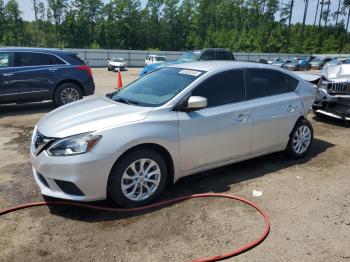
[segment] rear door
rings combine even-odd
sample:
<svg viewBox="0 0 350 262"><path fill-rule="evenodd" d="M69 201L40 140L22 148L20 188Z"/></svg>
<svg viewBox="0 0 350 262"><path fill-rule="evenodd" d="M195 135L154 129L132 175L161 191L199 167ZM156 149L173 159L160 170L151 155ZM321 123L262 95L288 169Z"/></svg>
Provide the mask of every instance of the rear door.
<svg viewBox="0 0 350 262"><path fill-rule="evenodd" d="M58 61L63 64L64 62L54 56L54 55L36 52L15 52L14 55L14 62L13 62L16 72L9 77L10 85L11 89L17 94L16 101L27 100L34 100L49 99L52 91L54 89L59 78L59 65L55 64Z"/></svg>
<svg viewBox="0 0 350 262"><path fill-rule="evenodd" d="M290 76L279 71L266 69L248 69L246 73L247 97L252 104L251 112L253 124L252 149L252 154L257 154L269 151L282 150L287 144L290 133L297 120L300 115L300 99L294 91L298 85L299 81Z"/></svg>
<svg viewBox="0 0 350 262"><path fill-rule="evenodd" d="M199 111L191 112L178 112L179 122L180 144L180 163L182 171L187 172L215 164L250 155L251 147L252 123L250 117L250 105L245 100L244 72L241 70L232 70L213 76L206 80L194 89L191 94L193 96L201 96L207 98L208 102L208 107Z"/></svg>

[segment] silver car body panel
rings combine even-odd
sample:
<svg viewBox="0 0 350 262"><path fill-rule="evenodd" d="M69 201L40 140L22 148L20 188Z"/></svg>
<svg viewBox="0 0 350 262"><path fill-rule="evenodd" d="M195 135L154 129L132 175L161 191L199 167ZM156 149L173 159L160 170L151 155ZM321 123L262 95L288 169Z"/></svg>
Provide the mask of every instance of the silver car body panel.
<svg viewBox="0 0 350 262"><path fill-rule="evenodd" d="M187 63L168 66L193 70L207 71L167 103L162 106L154 108L122 104L103 97L88 98L56 109L42 118L37 125L37 130L45 136L53 138L62 138L88 132L103 136L98 144L90 152L80 155L59 157L49 156L45 150L37 156L31 152L34 176L43 194L55 197L83 201L106 199L108 178L112 167L122 154L133 147L145 144L156 144L168 151L172 159L174 170L173 183L184 176L206 170L273 152L285 149L291 132L298 118L302 116L306 117L315 97L315 89L312 85L293 73L270 65L236 62L217 61ZM294 92L208 108L193 112L179 112L173 110L174 106L199 84L217 73L228 70L246 68L266 68L283 72L299 80L299 85ZM55 179L69 181L77 185L85 195L84 197L65 194L55 183ZM51 186L49 190L40 180L38 174L42 174Z"/></svg>

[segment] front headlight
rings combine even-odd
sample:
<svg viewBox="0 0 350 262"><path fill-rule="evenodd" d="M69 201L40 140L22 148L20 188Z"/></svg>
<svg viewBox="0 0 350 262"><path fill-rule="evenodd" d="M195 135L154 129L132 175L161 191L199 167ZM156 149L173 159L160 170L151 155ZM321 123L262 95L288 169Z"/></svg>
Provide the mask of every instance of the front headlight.
<svg viewBox="0 0 350 262"><path fill-rule="evenodd" d="M93 135L90 133L84 133L86 134L82 134L73 136L66 138L61 139L52 144L47 150L47 153L51 156L69 156L73 155L82 154L88 152L98 143L102 136L98 135Z"/></svg>

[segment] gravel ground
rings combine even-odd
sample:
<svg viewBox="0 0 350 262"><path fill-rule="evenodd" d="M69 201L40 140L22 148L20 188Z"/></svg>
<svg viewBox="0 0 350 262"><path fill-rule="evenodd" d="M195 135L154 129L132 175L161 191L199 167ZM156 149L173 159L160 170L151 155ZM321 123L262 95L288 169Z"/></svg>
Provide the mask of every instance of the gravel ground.
<svg viewBox="0 0 350 262"><path fill-rule="evenodd" d="M91 211L82 208L60 207L40 207L16 212L0 217L0 261L188 261L195 258L226 252L256 238L262 232L263 224L255 210L240 203L217 199L196 199L150 212L127 214ZM167 199L188 194L214 192L235 194L256 202L269 213L271 221L271 231L267 239L259 246L229 261L350 261L350 154L349 129L341 123L317 118L310 113L310 118L315 130L315 142L310 156L301 160L290 160L282 153L277 153L184 178L168 189L162 199ZM50 102L19 105L0 105L0 209L29 201L39 201L43 199L32 177L28 151L32 129L40 117L54 108ZM116 84L116 74L103 69L95 69L94 74L98 95L113 91ZM127 83L137 78L138 69L131 69L127 72L123 72L123 81ZM254 189L263 191L263 196L255 198L251 195ZM108 200L96 204L105 205L113 205Z"/></svg>

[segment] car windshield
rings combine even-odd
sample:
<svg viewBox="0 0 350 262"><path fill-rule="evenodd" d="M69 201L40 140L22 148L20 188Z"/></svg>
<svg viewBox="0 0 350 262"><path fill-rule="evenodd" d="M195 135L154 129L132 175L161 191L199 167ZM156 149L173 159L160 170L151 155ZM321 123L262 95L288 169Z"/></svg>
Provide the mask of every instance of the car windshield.
<svg viewBox="0 0 350 262"><path fill-rule="evenodd" d="M190 51L192 52L187 52L183 54L183 55L179 57L178 61L184 62L199 61L200 56L200 52L198 51Z"/></svg>
<svg viewBox="0 0 350 262"><path fill-rule="evenodd" d="M161 56L157 56L159 57L154 57L155 61L166 61L166 58Z"/></svg>
<svg viewBox="0 0 350 262"><path fill-rule="evenodd" d="M111 60L114 62L123 62L123 59L119 58L112 58Z"/></svg>
<svg viewBox="0 0 350 262"><path fill-rule="evenodd" d="M169 101L190 84L204 73L203 71L183 69L179 68L161 68L144 76L128 85L112 96L114 101L137 105L151 107L155 107L160 106Z"/></svg>
<svg viewBox="0 0 350 262"><path fill-rule="evenodd" d="M331 64L336 64L342 60L338 58L335 58L333 59L327 63Z"/></svg>

